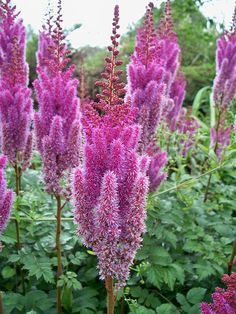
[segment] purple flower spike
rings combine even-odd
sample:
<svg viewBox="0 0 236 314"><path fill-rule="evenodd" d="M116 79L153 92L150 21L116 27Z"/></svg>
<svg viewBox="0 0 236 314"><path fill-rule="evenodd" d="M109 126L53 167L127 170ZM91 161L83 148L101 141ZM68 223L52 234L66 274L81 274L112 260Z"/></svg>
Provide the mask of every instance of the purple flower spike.
<svg viewBox="0 0 236 314"><path fill-rule="evenodd" d="M235 24L236 8L233 17L233 21L231 29L229 32L224 32L222 36L218 39L217 43L216 60L216 76L214 81L213 92L213 98L215 103L216 111L216 126L211 131L211 145L219 159L222 159L223 153L225 149L230 143L230 134L232 127L227 124L227 112L236 94L235 92L236 88L236 22Z"/></svg>
<svg viewBox="0 0 236 314"><path fill-rule="evenodd" d="M165 153L160 151L155 155L150 149L154 144L157 131L161 124L166 123L171 131L175 131L185 94L186 82L182 75L178 75L180 64L180 50L177 37L173 30L173 26L170 1L167 0L164 13L156 32L154 28L153 17L153 4L149 3L146 12L144 21L137 34L135 50L131 58L131 61L127 68L128 79L126 99L130 98L132 107L137 110L136 120L142 127L139 150L141 152L151 153L151 159L150 168L148 172L150 177L150 187L151 191L155 190L165 178L167 176L160 171L167 161L167 157Z"/></svg>
<svg viewBox="0 0 236 314"><path fill-rule="evenodd" d="M54 26L51 25L51 18L48 19L47 25L41 33L39 40L39 49L37 54L38 66L37 70L39 77L34 83L37 98L39 105L39 110L35 115L34 119L35 123L36 143L38 149L42 157L44 178L47 192L58 195L64 192L61 182L66 171L71 171L71 169L78 166L80 159L80 124L79 101L77 97L77 91L78 81L72 78L74 67L67 67L68 61L68 52L64 41L64 37L61 26L61 3L59 0L58 9L58 16Z"/></svg>
<svg viewBox="0 0 236 314"><path fill-rule="evenodd" d="M149 157L145 155L139 156L137 152L140 138L140 126L134 122L137 112L136 108L131 108L129 99L124 102L122 96L124 84L120 82L121 71L116 69L121 63L117 58L119 53L118 48L117 35L119 16L119 9L117 5L114 12L112 36L112 45L107 48L112 56L106 58L105 70L102 74L102 80L95 84L101 87L101 91L97 96L98 102L91 101L83 105L83 115L82 120L85 133L85 139L83 167L75 170L73 182L74 215L75 221L78 225L78 234L83 237L85 245L91 247L97 256L100 278L106 280L108 276L114 278L119 286L125 285L135 254L141 243L141 236L145 229L144 221L146 216L145 211L146 198L148 190L148 184L147 171L149 167Z"/></svg>
<svg viewBox="0 0 236 314"><path fill-rule="evenodd" d="M198 122L192 114L190 108L188 111L186 108L182 108L180 112L180 114L177 126L178 133L186 138L181 139L180 142L181 146L180 153L184 158L195 142L195 138L197 131L198 130L200 126Z"/></svg>
<svg viewBox="0 0 236 314"><path fill-rule="evenodd" d="M227 285L226 289L219 288L217 287L215 291L212 295L212 297L213 303L209 304L205 303L201 303L200 305L201 313L204 314L232 314L236 313L236 273L232 273L231 275L225 275L222 277L222 281Z"/></svg>
<svg viewBox="0 0 236 314"><path fill-rule="evenodd" d="M20 21L17 17L19 13L15 13L16 7L12 7L9 0L1 1L0 8L0 95L0 120L1 124L0 133L0 145L2 152L6 155L13 166L18 165L24 170L29 166L32 148L32 135L30 130L32 115L32 109L31 90L27 87L28 81L28 66L25 61L26 31L21 19Z"/></svg>
<svg viewBox="0 0 236 314"><path fill-rule="evenodd" d="M5 156L0 156L0 236L6 227L10 217L10 214L13 201L13 192L12 190L8 190L6 186L6 181L4 177L4 169L6 165L7 159ZM1 249L1 242L0 244L0 251Z"/></svg>

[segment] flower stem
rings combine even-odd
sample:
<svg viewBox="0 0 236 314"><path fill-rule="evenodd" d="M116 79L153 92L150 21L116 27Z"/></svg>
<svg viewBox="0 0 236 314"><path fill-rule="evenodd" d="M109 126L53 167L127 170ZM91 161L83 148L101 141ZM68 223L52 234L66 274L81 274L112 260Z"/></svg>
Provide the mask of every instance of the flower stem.
<svg viewBox="0 0 236 314"><path fill-rule="evenodd" d="M211 181L212 175L212 173L210 173L207 184L204 197L204 204L206 202L208 198L208 194Z"/></svg>
<svg viewBox="0 0 236 314"><path fill-rule="evenodd" d="M216 136L214 148L214 153L217 154L218 145L219 131L221 119L221 116L222 112L220 111L218 115L216 130ZM204 204L207 201L208 197L209 189L211 181L212 176L212 172L209 176L208 182L206 188L204 198Z"/></svg>
<svg viewBox="0 0 236 314"><path fill-rule="evenodd" d="M4 314L3 305L3 294L0 290L0 314Z"/></svg>
<svg viewBox="0 0 236 314"><path fill-rule="evenodd" d="M21 172L21 168L20 168L17 163L14 167L15 171L15 192L17 196L17 199L20 195L21 185L21 177L22 173ZM16 218L15 222L16 234L16 248L18 252L21 249L22 245L20 239L20 227L19 222ZM25 294L25 283L24 274L22 269L18 264L16 267L17 273L20 273L21 279L22 289L22 293ZM18 200L17 201L17 205L16 210L19 211L20 211Z"/></svg>
<svg viewBox="0 0 236 314"><path fill-rule="evenodd" d="M120 313L123 314L125 314L125 302L124 295L121 299L121 309Z"/></svg>
<svg viewBox="0 0 236 314"><path fill-rule="evenodd" d="M228 264L228 275L231 275L233 265L234 259L236 255L236 239L235 239L233 244L233 248L229 263Z"/></svg>
<svg viewBox="0 0 236 314"><path fill-rule="evenodd" d="M107 292L107 314L114 314L115 300L114 294L113 279L111 276L107 276L105 280L105 285Z"/></svg>
<svg viewBox="0 0 236 314"><path fill-rule="evenodd" d="M63 272L62 267L61 245L60 239L61 235L61 214L62 210L61 201L61 197L60 195L56 195L57 207L57 213L56 217L57 221L56 232L56 244L57 264L57 281L56 302L56 312L57 314L61 314L61 287L58 287L58 281Z"/></svg>

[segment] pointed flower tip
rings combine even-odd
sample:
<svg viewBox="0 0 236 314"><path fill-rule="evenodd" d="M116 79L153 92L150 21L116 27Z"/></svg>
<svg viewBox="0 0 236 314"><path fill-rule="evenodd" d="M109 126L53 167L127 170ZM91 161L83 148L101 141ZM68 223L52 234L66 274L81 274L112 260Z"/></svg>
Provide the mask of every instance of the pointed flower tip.
<svg viewBox="0 0 236 314"><path fill-rule="evenodd" d="M114 9L114 14L112 26L111 44L107 48L111 55L105 58L105 70L102 74L101 72L102 80L95 83L95 85L100 87L102 91L96 95L103 107L109 106L118 105L123 103L123 98L120 96L123 96L125 92L124 88L125 84L120 81L120 77L123 71L115 69L124 63L120 60L116 60L119 53L118 47L119 45L118 39L120 36L117 31L120 27L118 23L119 23L119 7L117 4ZM104 111L106 111L104 107Z"/></svg>
<svg viewBox="0 0 236 314"><path fill-rule="evenodd" d="M231 35L232 33L235 34L236 34L236 3L235 1L235 5L234 12L232 18L231 26L230 31Z"/></svg>

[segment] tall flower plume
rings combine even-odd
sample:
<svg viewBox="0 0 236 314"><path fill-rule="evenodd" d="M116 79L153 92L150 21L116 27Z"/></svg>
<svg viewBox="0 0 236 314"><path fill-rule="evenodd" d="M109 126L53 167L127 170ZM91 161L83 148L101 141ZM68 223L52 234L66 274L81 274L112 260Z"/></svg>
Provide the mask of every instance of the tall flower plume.
<svg viewBox="0 0 236 314"><path fill-rule="evenodd" d="M77 96L77 91L78 81L72 78L74 70L74 66L66 67L69 61L67 48L64 42L64 37L61 25L62 21L61 8L61 1L58 1L58 8L57 17L53 26L51 23L52 18L49 18L46 25L40 35L39 42L39 49L37 54L38 64L37 72L39 77L34 83L37 98L39 105L39 110L35 115L34 119L35 123L36 141L37 147L42 157L44 178L46 189L49 193L59 195L64 191L61 182L64 177L66 171L70 171L74 167L78 166L79 162L80 142L80 127L79 100Z"/></svg>
<svg viewBox="0 0 236 314"><path fill-rule="evenodd" d="M154 147L156 134L159 126L168 118L170 124L175 124L181 107L184 95L182 85L178 81L174 84L179 67L179 55L180 51L176 36L172 29L173 25L172 20L170 2L166 2L165 13L161 20L157 32L154 28L153 15L153 3L149 3L146 12L143 24L137 33L136 46L127 69L128 77L127 93L126 98L130 97L132 106L138 110L136 120L142 127L142 131L139 149L142 152L151 152L151 161L149 173L150 179L150 190L155 191L166 176L160 171L167 161L167 154Z"/></svg>
<svg viewBox="0 0 236 314"><path fill-rule="evenodd" d="M7 189L6 182L4 175L4 169L6 165L7 159L5 156L0 156L0 236L6 227L10 217L10 213L13 201L13 194L12 190ZM0 244L0 251L1 249L1 242Z"/></svg>
<svg viewBox="0 0 236 314"><path fill-rule="evenodd" d="M212 297L213 303L209 304L205 303L201 303L200 307L201 311L202 314L232 314L236 313L236 273L234 273L230 275L224 275L222 278L223 283L228 287L226 289L220 288L217 287L215 291L212 295Z"/></svg>
<svg viewBox="0 0 236 314"><path fill-rule="evenodd" d="M30 130L32 115L32 107L31 92L28 86L28 67L25 60L26 36L26 31L22 21L18 19L19 13L16 13L16 7L10 5L10 0L0 2L0 119L1 123L0 134L1 148L3 153L7 156L9 161L15 166L16 164L24 170L28 167L31 158L32 144L32 135Z"/></svg>
<svg viewBox="0 0 236 314"><path fill-rule="evenodd" d="M211 145L219 158L221 158L223 152L225 147L229 144L230 140L230 132L232 127L227 125L226 116L227 116L227 112L232 102L235 97L236 83L236 24L235 20L236 12L236 8L235 8L231 30L224 32L222 36L218 39L217 43L216 60L216 76L214 81L213 90L213 97L215 105L216 111L216 123L215 127L211 131Z"/></svg>
<svg viewBox="0 0 236 314"><path fill-rule="evenodd" d="M97 95L99 101L95 103L91 101L84 108L82 119L85 131L84 163L82 168L77 168L74 174L73 190L75 210L75 221L79 225L78 232L83 238L86 245L92 248L97 255L101 279L113 278L120 284L124 284L129 274L129 268L133 261L135 254L141 243L141 236L145 228L145 206L148 189L148 179L146 174L149 164L149 158L144 155L140 157L137 153L138 143L140 136L140 126L134 123L135 110L131 109L129 101L125 103L121 97L124 92L124 83L120 82L121 71L116 68L123 63L117 57L119 53L118 48L119 11L119 7L115 5L112 34L112 45L107 48L112 57L107 57L105 70L102 74L102 80L96 83L101 89L101 93Z"/></svg>

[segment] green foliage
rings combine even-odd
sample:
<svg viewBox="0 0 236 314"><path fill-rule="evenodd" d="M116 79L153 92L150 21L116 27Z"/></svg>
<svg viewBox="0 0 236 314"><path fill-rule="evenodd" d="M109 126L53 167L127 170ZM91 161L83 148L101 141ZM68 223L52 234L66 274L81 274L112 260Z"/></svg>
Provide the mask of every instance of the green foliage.
<svg viewBox="0 0 236 314"><path fill-rule="evenodd" d="M38 46L38 37L34 32L32 28L28 27L27 32L27 41L26 58L27 62L29 65L29 83L31 87L33 82L35 80L37 76L36 71L36 53Z"/></svg>

